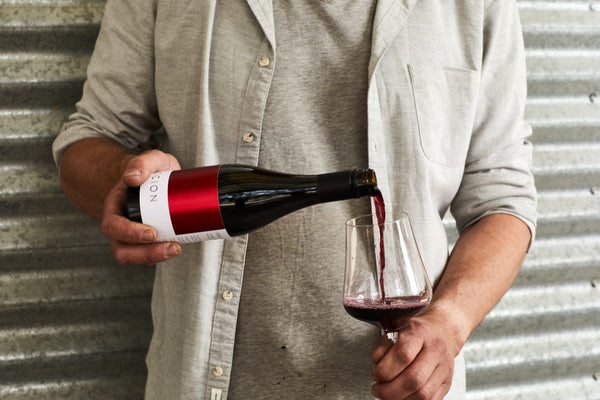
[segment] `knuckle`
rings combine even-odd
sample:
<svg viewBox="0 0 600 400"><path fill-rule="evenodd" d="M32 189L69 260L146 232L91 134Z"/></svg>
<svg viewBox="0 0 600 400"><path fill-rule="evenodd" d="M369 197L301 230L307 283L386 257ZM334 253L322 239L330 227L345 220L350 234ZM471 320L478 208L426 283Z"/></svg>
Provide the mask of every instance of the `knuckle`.
<svg viewBox="0 0 600 400"><path fill-rule="evenodd" d="M427 385L419 388L415 393L415 395L416 399L421 400L429 400L433 398L434 392L432 388Z"/></svg>
<svg viewBox="0 0 600 400"><path fill-rule="evenodd" d="M402 365L407 365L411 363L413 359L413 357L408 348L408 347L400 345L396 345L393 349L394 349L394 357L397 363L401 364Z"/></svg>
<svg viewBox="0 0 600 400"><path fill-rule="evenodd" d="M168 158L170 163L177 164L178 166L178 161L176 157L173 155L169 153L164 153L167 157Z"/></svg>
<svg viewBox="0 0 600 400"><path fill-rule="evenodd" d="M158 259L148 254L146 254L143 259L142 263L149 266L156 264ZM164 258L163 256L161 260L160 258L160 261L164 261L165 256Z"/></svg>
<svg viewBox="0 0 600 400"><path fill-rule="evenodd" d="M149 150L145 152L130 159L127 165L128 168L136 168L141 169L143 170L147 165L149 161L153 156L153 152L156 150Z"/></svg>
<svg viewBox="0 0 600 400"><path fill-rule="evenodd" d="M103 218L101 222L100 227L101 233L105 236L110 238L112 233L112 227L109 219L105 218Z"/></svg>
<svg viewBox="0 0 600 400"><path fill-rule="evenodd" d="M389 368L384 367L380 365L378 365L374 367L374 368L371 375L373 380L377 382L385 382L389 381L394 377L389 372Z"/></svg>
<svg viewBox="0 0 600 400"><path fill-rule="evenodd" d="M159 160L166 154L159 150L155 149L151 149L143 153L139 156L137 158L136 162L138 162L142 165L147 166L150 162L150 164L155 162L155 160Z"/></svg>
<svg viewBox="0 0 600 400"><path fill-rule="evenodd" d="M382 349L378 348L371 354L371 356L372 362L376 364L380 361L384 354Z"/></svg>
<svg viewBox="0 0 600 400"><path fill-rule="evenodd" d="M113 256L116 262L121 265L127 265L131 264L129 256L128 257L126 253L117 249L113 251Z"/></svg>
<svg viewBox="0 0 600 400"><path fill-rule="evenodd" d="M131 166L136 165L140 163L143 163L144 157L145 152L128 159L130 160L127 163L128 166Z"/></svg>
<svg viewBox="0 0 600 400"><path fill-rule="evenodd" d="M131 255L126 246L119 242L111 239L111 248L114 260L120 265L130 265L134 263L132 259Z"/></svg>
<svg viewBox="0 0 600 400"><path fill-rule="evenodd" d="M410 362L410 358L406 353L397 351L396 353L395 351L394 357L397 364L400 365L404 366L409 364Z"/></svg>
<svg viewBox="0 0 600 400"><path fill-rule="evenodd" d="M138 248L137 246L139 259L136 260L136 263L150 266L155 264L160 261L164 261L166 257L165 256L164 251L160 246L150 245L140 245Z"/></svg>
<svg viewBox="0 0 600 400"><path fill-rule="evenodd" d="M147 153L153 156L161 156L165 154L163 151L156 149L151 149L147 151Z"/></svg>
<svg viewBox="0 0 600 400"><path fill-rule="evenodd" d="M426 382L427 384L428 377L422 369L415 369L406 379L406 385L408 389L412 391L417 393L425 388Z"/></svg>

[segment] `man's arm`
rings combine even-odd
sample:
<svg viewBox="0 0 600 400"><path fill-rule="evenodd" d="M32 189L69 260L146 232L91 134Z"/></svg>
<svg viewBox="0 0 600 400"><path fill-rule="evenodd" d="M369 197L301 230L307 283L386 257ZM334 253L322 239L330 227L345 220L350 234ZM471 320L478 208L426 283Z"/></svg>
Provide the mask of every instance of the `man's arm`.
<svg viewBox="0 0 600 400"><path fill-rule="evenodd" d="M63 191L72 204L83 212L97 220L101 219L104 206L104 201L110 191L121 178L128 163L134 156L114 141L98 138L87 138L74 143L64 151L60 166L60 180Z"/></svg>
<svg viewBox="0 0 600 400"><path fill-rule="evenodd" d="M381 340L372 357L376 364L372 374L376 384L372 387L375 397L386 399L403 399L415 393L427 399L442 399L451 386L454 360L464 345L468 337L510 287L522 265L531 237L530 229L519 219L509 214L493 214L483 218L463 231L448 261L447 266L434 294L431 305L420 314L409 321L404 329L400 331L397 343L393 346L389 341Z"/></svg>
<svg viewBox="0 0 600 400"><path fill-rule="evenodd" d="M156 231L150 226L133 222L123 216L125 193L127 186L139 186L154 172L180 169L179 163L172 155L156 150L152 150L137 156L128 152L118 144L110 140L98 138L87 138L76 142L65 150L60 164L61 184L66 197L78 208L92 217L101 220L101 230L111 241L111 246L115 259L121 264L153 264L181 254L181 246L176 243L155 243Z"/></svg>
<svg viewBox="0 0 600 400"><path fill-rule="evenodd" d="M433 305L454 324L458 348L462 347L472 332L492 309L511 286L521 267L531 240L531 231L523 221L511 215L498 213L487 216L463 231L448 261L447 266L434 294Z"/></svg>

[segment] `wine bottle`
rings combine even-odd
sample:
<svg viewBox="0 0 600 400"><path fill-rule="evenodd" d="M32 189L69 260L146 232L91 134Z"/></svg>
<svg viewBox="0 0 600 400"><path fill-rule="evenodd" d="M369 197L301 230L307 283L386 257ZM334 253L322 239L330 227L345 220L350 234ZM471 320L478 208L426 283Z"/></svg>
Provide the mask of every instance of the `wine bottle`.
<svg viewBox="0 0 600 400"><path fill-rule="evenodd" d="M359 169L315 175L301 175L282 173L246 165L225 164L191 169L153 173L140 187L128 187L126 195L126 216L131 220L144 223L152 226L158 231L157 241L174 241L185 243L205 240L226 238L247 233L266 225L289 213L315 204L374 195L378 193L375 171L368 169Z"/></svg>

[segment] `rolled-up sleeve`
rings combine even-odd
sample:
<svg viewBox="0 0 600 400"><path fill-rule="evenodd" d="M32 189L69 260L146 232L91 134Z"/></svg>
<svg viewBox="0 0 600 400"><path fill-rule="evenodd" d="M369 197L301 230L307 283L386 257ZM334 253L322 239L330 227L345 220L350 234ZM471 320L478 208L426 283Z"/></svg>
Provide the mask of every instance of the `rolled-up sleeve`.
<svg viewBox="0 0 600 400"><path fill-rule="evenodd" d="M489 214L504 213L513 215L521 219L530 229L535 236L537 202L533 176L531 172L532 158L532 145L527 139L531 132L531 128L524 120L524 110L527 91L524 47L518 11L514 0L492 0L487 6L484 37L484 50L481 73L478 107L463 178L458 192L451 205L451 211L460 230Z"/></svg>
<svg viewBox="0 0 600 400"><path fill-rule="evenodd" d="M54 160L59 164L63 153L73 143L86 137L101 137L113 140L130 151L135 151L141 143L145 143L160 126L156 101L154 82L154 54L153 31L156 9L154 0L109 0L106 6L101 28L89 66L81 100L76 104L76 111L63 126L53 145Z"/></svg>

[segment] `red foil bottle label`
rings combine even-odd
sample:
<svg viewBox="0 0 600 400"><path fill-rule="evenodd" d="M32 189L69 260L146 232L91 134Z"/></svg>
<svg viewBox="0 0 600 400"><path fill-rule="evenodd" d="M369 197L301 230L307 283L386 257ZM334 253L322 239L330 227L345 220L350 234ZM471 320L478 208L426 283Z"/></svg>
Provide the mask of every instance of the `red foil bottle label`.
<svg viewBox="0 0 600 400"><path fill-rule="evenodd" d="M218 179L219 165L215 166L168 172L155 173L140 188L140 203L143 222L154 227L158 233L157 241L176 241L184 243L229 237L224 227L220 212L218 192Z"/></svg>

